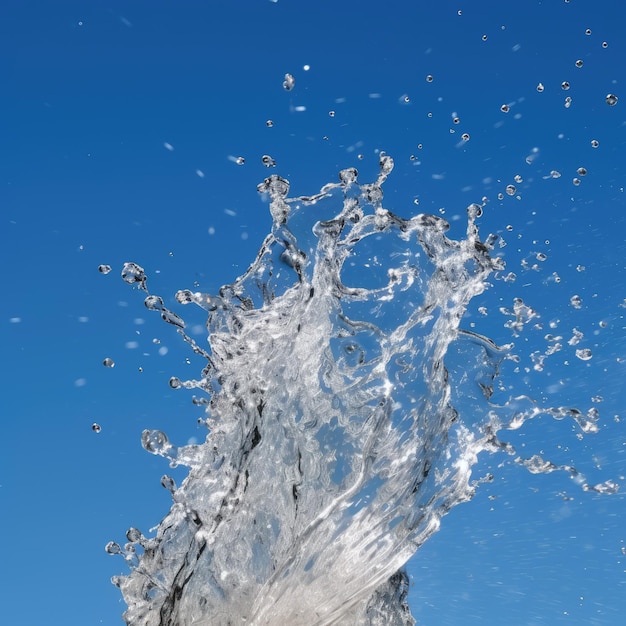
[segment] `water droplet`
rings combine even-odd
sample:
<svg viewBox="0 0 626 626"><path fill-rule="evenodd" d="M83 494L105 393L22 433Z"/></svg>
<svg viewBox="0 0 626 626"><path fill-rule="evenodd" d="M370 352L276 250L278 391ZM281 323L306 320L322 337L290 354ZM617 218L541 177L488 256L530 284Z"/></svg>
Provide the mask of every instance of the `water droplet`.
<svg viewBox="0 0 626 626"><path fill-rule="evenodd" d="M167 436L163 431L157 430L147 430L147 429L142 432L141 439L142 445L146 451L156 454L160 454L172 447Z"/></svg>
<svg viewBox="0 0 626 626"><path fill-rule="evenodd" d="M339 172L339 178L342 183L347 184L353 183L357 181L358 171L354 168L347 168Z"/></svg>
<svg viewBox="0 0 626 626"><path fill-rule="evenodd" d="M460 122L460 118L458 117L454 117L453 119L453 123L456 124L458 124Z"/></svg>
<svg viewBox="0 0 626 626"><path fill-rule="evenodd" d="M108 357L103 360L103 365L106 367L113 368L115 365L114 361L110 358Z"/></svg>
<svg viewBox="0 0 626 626"><path fill-rule="evenodd" d="M565 98L565 100L564 104L565 108L570 108L572 102L572 98L568 96L568 97Z"/></svg>
<svg viewBox="0 0 626 626"><path fill-rule="evenodd" d="M502 104L500 108L502 112L507 113L510 111L510 108L508 104Z"/></svg>
<svg viewBox="0 0 626 626"><path fill-rule="evenodd" d="M608 48L608 42L604 41L603 43L602 41L602 48Z"/></svg>
<svg viewBox="0 0 626 626"><path fill-rule="evenodd" d="M150 295L145 298L144 303L145 307L150 310L159 311L163 310L164 304L163 299L159 296L154 295Z"/></svg>
<svg viewBox="0 0 626 626"><path fill-rule="evenodd" d="M393 169L394 165L393 158L381 152L380 157L379 164L381 173L385 175L389 175Z"/></svg>
<svg viewBox="0 0 626 626"><path fill-rule="evenodd" d="M588 36L591 35L592 31L589 28L585 30L585 34Z"/></svg>
<svg viewBox="0 0 626 626"><path fill-rule="evenodd" d="M583 67L583 61L579 59L580 60L576 60L575 65L578 69L579 68Z"/></svg>
<svg viewBox="0 0 626 626"><path fill-rule="evenodd" d="M171 476L167 475L163 475L160 481L162 486L173 494L176 489L176 485L174 480Z"/></svg>
<svg viewBox="0 0 626 626"><path fill-rule="evenodd" d="M98 271L103 274L108 274L111 270L112 269L110 265L102 264L98 266Z"/></svg>
<svg viewBox="0 0 626 626"><path fill-rule="evenodd" d="M269 128L274 126L274 124L273 120L269 119L266 122L266 126Z"/></svg>
<svg viewBox="0 0 626 626"><path fill-rule="evenodd" d="M235 159L235 163L238 165L244 165L245 163L245 158L241 156L240 156Z"/></svg>
<svg viewBox="0 0 626 626"><path fill-rule="evenodd" d="M111 542L107 543L105 547L105 551L110 554L121 554L122 550L119 544L115 542L111 541Z"/></svg>
<svg viewBox="0 0 626 626"><path fill-rule="evenodd" d="M100 433L101 431L101 426L97 423L93 423L91 429L96 433Z"/></svg>
<svg viewBox="0 0 626 626"><path fill-rule="evenodd" d="M584 349L577 349L576 352L576 356L581 360L586 361L591 359L592 357L592 353L591 349L587 348L582 348Z"/></svg>
<svg viewBox="0 0 626 626"><path fill-rule="evenodd" d="M523 182L523 179L521 175L517 174L514 178L515 182L518 183L518 184Z"/></svg>
<svg viewBox="0 0 626 626"><path fill-rule="evenodd" d="M583 176L584 176L588 173L587 172L586 168L583 167L579 167L577 170L578 175Z"/></svg>
<svg viewBox="0 0 626 626"><path fill-rule="evenodd" d="M426 76L426 81L429 82L433 82L434 78L433 76L429 74L429 75Z"/></svg>
<svg viewBox="0 0 626 626"><path fill-rule="evenodd" d="M121 275L122 278L126 283L131 284L140 283L140 288L145 289L146 276L143 268L132 262L128 262L124 264Z"/></svg>
<svg viewBox="0 0 626 626"><path fill-rule="evenodd" d="M482 37L482 41L486 41L488 38L489 37L485 34L483 34Z"/></svg>
<svg viewBox="0 0 626 626"><path fill-rule="evenodd" d="M574 308L579 309L582 307L582 298L578 295L573 295L570 299L570 303Z"/></svg>
<svg viewBox="0 0 626 626"><path fill-rule="evenodd" d="M591 140L591 145L593 148L597 148L599 145L599 141L595 139Z"/></svg>
<svg viewBox="0 0 626 626"><path fill-rule="evenodd" d="M177 389L182 387L182 383L180 379L176 377L171 377L169 381L169 386L173 389Z"/></svg>
<svg viewBox="0 0 626 626"><path fill-rule="evenodd" d="M463 141L469 141L470 139L470 135L467 133L463 133L461 137Z"/></svg>
<svg viewBox="0 0 626 626"><path fill-rule="evenodd" d="M544 87L543 83L539 82L536 88L536 90L540 93L544 91L545 87Z"/></svg>
<svg viewBox="0 0 626 626"><path fill-rule="evenodd" d="M572 181L575 186L581 185L579 184L581 183L580 179L575 177Z"/></svg>
<svg viewBox="0 0 626 626"><path fill-rule="evenodd" d="M292 74L286 73L284 77L283 88L287 91L291 91L295 86L295 79Z"/></svg>
<svg viewBox="0 0 626 626"><path fill-rule="evenodd" d="M561 85L561 88L564 90L569 90L570 88L570 83L566 81L563 81Z"/></svg>
<svg viewBox="0 0 626 626"><path fill-rule="evenodd" d="M509 196L513 196L516 192L516 187L513 185L510 184L506 186L505 190L506 192Z"/></svg>
<svg viewBox="0 0 626 626"><path fill-rule="evenodd" d="M335 116L335 112L336 111L332 110L328 112L330 117L334 117ZM407 100L408 102L408 99Z"/></svg>
<svg viewBox="0 0 626 626"><path fill-rule="evenodd" d="M275 161L271 156L267 155L263 155L261 160L263 164L266 167L273 167L277 166Z"/></svg>
<svg viewBox="0 0 626 626"><path fill-rule="evenodd" d="M127 530L126 536L129 542L135 543L139 543L143 538L142 533L136 528L132 527Z"/></svg>
<svg viewBox="0 0 626 626"><path fill-rule="evenodd" d="M609 93L606 97L606 102L609 106L613 106L617 103L618 99L614 94Z"/></svg>

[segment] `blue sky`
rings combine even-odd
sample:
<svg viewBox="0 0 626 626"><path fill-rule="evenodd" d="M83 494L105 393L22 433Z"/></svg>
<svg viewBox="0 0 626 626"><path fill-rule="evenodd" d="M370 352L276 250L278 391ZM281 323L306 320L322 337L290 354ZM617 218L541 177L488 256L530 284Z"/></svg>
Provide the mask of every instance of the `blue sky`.
<svg viewBox="0 0 626 626"><path fill-rule="evenodd" d="M443 213L459 237L465 206L488 197L480 231L502 234L508 268L518 276L514 283L497 282L481 302L493 311L486 318L471 310L466 324L502 342L512 340L497 309L520 297L540 313L543 330L529 331L516 343L524 357L547 347L546 333L564 335L565 349L547 359L543 371L507 372L507 382L547 404L599 408L601 432L579 441L569 424L544 418L511 435L517 445L580 468L593 484L626 475L624 419L625 177L624 7L618 0L425 2L219 0L130 2L5 0L0 8L2 150L0 154L0 253L4 302L0 339L4 357L0 426L4 449L0 462L4 582L0 592L7 624L120 624L124 605L109 576L125 571L123 562L104 553L108 540L122 541L129 525L148 531L169 510L168 496L158 482L167 464L141 450L139 438L143 428L161 428L179 442L202 436L189 395L168 388L169 376L195 376L198 365L172 330L145 309L141 296L118 279L122 263L132 259L147 269L151 289L170 301L177 289L195 286L212 293L246 269L271 223L255 187L269 172L260 157L270 154L296 194L313 193L345 167L357 166L364 181L375 174L381 149L394 157L397 166L385 189L387 207L403 216L421 212ZM626 540L623 495L601 497L580 491L563 473L535 477L501 456L482 460L497 479L443 520L442 529L410 563L412 609L420 624L618 624L626 608ZM594 358L583 363L566 341L579 329ZM287 93L281 85L287 72L296 78L295 88ZM200 312L183 310L188 323L202 324ZM583 298L580 310L569 304L573 294ZM103 262L114 268L107 276L97 272ZM539 269L523 270L522 261L530 259ZM614 107L605 102L609 92L619 97ZM106 356L115 360L115 368L102 367Z"/></svg>

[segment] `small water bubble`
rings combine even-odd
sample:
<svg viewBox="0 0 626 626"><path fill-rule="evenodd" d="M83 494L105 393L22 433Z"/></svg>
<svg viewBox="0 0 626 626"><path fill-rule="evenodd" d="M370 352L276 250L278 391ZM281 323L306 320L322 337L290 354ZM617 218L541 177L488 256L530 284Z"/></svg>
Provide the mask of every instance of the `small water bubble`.
<svg viewBox="0 0 626 626"><path fill-rule="evenodd" d="M434 78L433 76L429 74L429 75L426 76L426 81L429 82L433 82Z"/></svg>
<svg viewBox="0 0 626 626"><path fill-rule="evenodd" d="M536 90L540 93L544 91L545 87L544 87L543 83L539 82L536 88Z"/></svg>
<svg viewBox="0 0 626 626"><path fill-rule="evenodd" d="M268 168L277 166L275 161L271 156L266 154L262 156L261 160L264 166Z"/></svg>
<svg viewBox="0 0 626 626"><path fill-rule="evenodd" d="M335 116L335 112L334 110L330 110L332 111L328 111L330 112L328 113L330 117L334 117Z"/></svg>
<svg viewBox="0 0 626 626"><path fill-rule="evenodd" d="M612 93L608 93L606 97L606 103L610 106L614 106L618 101L618 97Z"/></svg>
<svg viewBox="0 0 626 626"><path fill-rule="evenodd" d="M580 178L574 177L572 181L575 186L579 186L581 182Z"/></svg>
<svg viewBox="0 0 626 626"><path fill-rule="evenodd" d="M561 85L561 88L564 90L569 90L570 88L570 83L567 81L563 81Z"/></svg>
<svg viewBox="0 0 626 626"><path fill-rule="evenodd" d="M577 265L576 269L578 272L582 272L586 270L586 267L583 265Z"/></svg>
<svg viewBox="0 0 626 626"><path fill-rule="evenodd" d="M463 133L461 137L462 140L465 141L469 141L470 139L470 135L467 133Z"/></svg>
<svg viewBox="0 0 626 626"><path fill-rule="evenodd" d="M240 156L235 159L235 163L240 166L245 164L245 158L242 156Z"/></svg>
<svg viewBox="0 0 626 626"><path fill-rule="evenodd" d="M583 176L584 176L588 173L587 172L586 168L583 167L579 167L577 170L578 175Z"/></svg>
<svg viewBox="0 0 626 626"><path fill-rule="evenodd" d="M591 140L591 145L593 148L597 148L599 145L599 141L595 139Z"/></svg>
<svg viewBox="0 0 626 626"><path fill-rule="evenodd" d="M519 184L523 182L523 179L521 175L518 174L514 176L514 181Z"/></svg>
<svg viewBox="0 0 626 626"><path fill-rule="evenodd" d="M592 357L592 353L591 349L587 348L582 348L584 349L577 349L576 352L576 357L580 359L580 360L587 361L591 359Z"/></svg>
<svg viewBox="0 0 626 626"><path fill-rule="evenodd" d="M274 124L273 120L269 119L265 123L267 127L270 128L274 126Z"/></svg>
<svg viewBox="0 0 626 626"><path fill-rule="evenodd" d="M608 42L604 41L602 43L602 48L608 48Z"/></svg>
<svg viewBox="0 0 626 626"><path fill-rule="evenodd" d="M287 91L291 91L295 86L295 79L292 74L286 73L284 77L283 88Z"/></svg>
<svg viewBox="0 0 626 626"><path fill-rule="evenodd" d="M582 298L578 295L573 295L570 299L570 303L574 308L578 309L582 308Z"/></svg>
<svg viewBox="0 0 626 626"><path fill-rule="evenodd" d="M453 117L453 122L454 124L458 124L460 122L460 118L458 117Z"/></svg>
<svg viewBox="0 0 626 626"><path fill-rule="evenodd" d="M485 34L483 34L482 37L482 41L486 41L488 38L489 37Z"/></svg>
<svg viewBox="0 0 626 626"><path fill-rule="evenodd" d="M94 422L91 427L92 429L95 433L99 433L101 432L101 428L100 424Z"/></svg>
<svg viewBox="0 0 626 626"><path fill-rule="evenodd" d="M114 361L110 358L108 357L103 360L103 365L106 367L113 368L115 365Z"/></svg>
<svg viewBox="0 0 626 626"><path fill-rule="evenodd" d="M98 271L103 274L108 274L111 270L112 269L110 265L104 264L102 264L98 266Z"/></svg>
<svg viewBox="0 0 626 626"><path fill-rule="evenodd" d="M577 61L576 59L575 65L578 69L579 68L583 67L583 63L584 64L582 60L578 59Z"/></svg>
<svg viewBox="0 0 626 626"><path fill-rule="evenodd" d="M588 36L591 35L592 31L589 28L585 30L585 34Z"/></svg>
<svg viewBox="0 0 626 626"><path fill-rule="evenodd" d="M501 111L505 113L508 113L510 110L510 108L508 104L502 104L500 108Z"/></svg>
<svg viewBox="0 0 626 626"><path fill-rule="evenodd" d="M507 194L507 195L512 196L516 193L516 188L514 185L510 184L506 186L505 190Z"/></svg>

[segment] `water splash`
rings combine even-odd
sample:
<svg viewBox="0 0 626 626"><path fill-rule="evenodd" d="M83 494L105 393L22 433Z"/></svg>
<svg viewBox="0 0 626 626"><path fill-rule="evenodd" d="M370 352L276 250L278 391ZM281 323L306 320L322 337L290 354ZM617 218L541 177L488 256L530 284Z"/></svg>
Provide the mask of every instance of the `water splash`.
<svg viewBox="0 0 626 626"><path fill-rule="evenodd" d="M541 413L573 418L588 433L595 423L571 409L539 409L530 399L516 398L502 411L489 404L498 367L508 353L487 338L458 328L469 301L485 289L487 276L505 266L493 253L494 236L481 241L476 224L482 207L470 205L465 239L458 241L446 237L447 221L423 213L406 220L384 208L382 186L394 166L391 158L382 154L379 173L374 183L359 184L356 169L347 169L314 196L289 198L289 182L273 174L258 187L269 199L273 227L246 273L214 295L182 290L175 297L180 304L194 303L207 311L208 351L186 334L184 320L148 291L145 271L134 262L124 265L123 280L147 292L145 304L173 326L207 362L198 380L170 379L172 388L196 389L207 395L207 440L199 445L175 446L162 431L143 431L143 448L190 470L180 487L167 475L161 481L174 503L151 539L131 528L125 548L111 542L106 550L123 555L132 568L131 574L114 579L129 606L124 619L130 625L287 624L414 624L406 603L407 579L401 567L438 528L442 515L473 495L472 468L480 452L501 450L515 456L514 447L497 439L499 429L514 429ZM533 472L576 471L535 457L515 460ZM532 317L520 302L513 312L518 326Z"/></svg>

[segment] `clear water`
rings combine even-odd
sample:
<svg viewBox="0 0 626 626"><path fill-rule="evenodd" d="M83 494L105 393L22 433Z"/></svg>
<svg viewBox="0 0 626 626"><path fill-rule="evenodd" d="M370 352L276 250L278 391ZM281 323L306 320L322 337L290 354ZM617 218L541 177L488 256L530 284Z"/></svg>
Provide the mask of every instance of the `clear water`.
<svg viewBox="0 0 626 626"><path fill-rule="evenodd" d="M206 403L207 438L203 444L178 446L161 431L143 431L143 448L190 470L180 487L165 475L161 484L172 493L173 507L150 538L131 527L126 546L111 542L106 550L123 555L131 566L131 574L114 579L129 606L124 618L130 625L287 624L413 624L406 600L408 581L402 566L439 527L441 518L455 506L471 498L479 483L494 477L471 474L481 452L502 452L515 457L514 447L498 439L500 429L516 429L540 413L573 420L581 433L597 431L597 415L564 408L541 408L529 398L511 395L497 406L499 368L505 359L515 358L507 347L461 327L469 301L488 287L487 278L507 275L493 235L480 239L478 224L482 209L477 203L468 207L466 237L457 241L447 237L448 223L438 216L419 214L405 220L384 204L383 185L394 167L391 157L382 154L377 180L359 184L356 169L341 170L338 183L329 183L315 196L289 197L289 182L274 174L258 187L268 201L274 224L247 272L214 295L181 290L175 297L182 304L196 304L207 311L208 349L187 335L184 320L149 291L145 271L134 262L124 265L122 279L146 292L145 304L174 326L206 364L196 380L170 379L171 387L195 390L195 403ZM573 466L556 464L537 455L514 459L535 474L565 470L586 489L603 493L617 490L613 482L590 486ZM535 316L519 298L507 313L513 335Z"/></svg>

